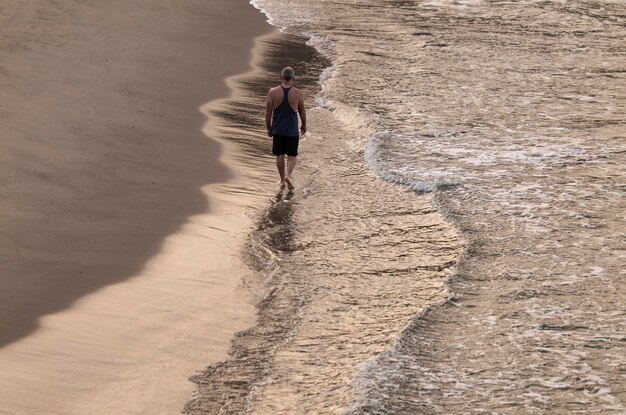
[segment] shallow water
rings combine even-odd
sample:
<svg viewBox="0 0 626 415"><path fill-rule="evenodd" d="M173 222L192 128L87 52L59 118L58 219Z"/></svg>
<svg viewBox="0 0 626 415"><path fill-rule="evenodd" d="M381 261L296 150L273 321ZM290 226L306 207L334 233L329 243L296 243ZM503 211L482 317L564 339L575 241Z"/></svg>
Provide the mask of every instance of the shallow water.
<svg viewBox="0 0 626 415"><path fill-rule="evenodd" d="M356 398L353 379L363 362L373 358L391 347L400 332L429 305L444 301L448 295L444 282L451 274L460 250L460 242L455 231L435 210L428 195L416 197L393 184L377 179L363 164L363 153L350 151L348 140L331 140L335 134L348 134L330 112L320 107L309 111L309 116L316 121L302 141L300 161L295 174L296 193L277 192L257 218L257 229L251 234L244 253L248 263L257 273L246 281L248 288L259 296L257 325L238 334L233 343L230 360L213 366L193 379L200 385L195 399L186 406L187 413L319 413L336 412L352 404ZM282 47L303 47L302 40L281 36ZM311 96L316 88L304 82L306 95ZM320 62L315 62L306 69L319 72ZM262 180L275 183L273 170L268 178L264 173ZM274 161L266 156L266 172Z"/></svg>
<svg viewBox="0 0 626 415"><path fill-rule="evenodd" d="M239 386L241 394L221 407L228 413L236 401L255 413L625 413L626 326L623 217L626 156L624 46L626 7L622 2L340 1L296 1L258 0L253 2L286 32L305 36L331 63L321 75L322 89L311 117L312 134L304 144L303 187L291 200L277 199L259 220L258 239L252 238L251 256L270 281L258 284L272 294L261 303L259 325L242 336L245 345L229 365L235 378L241 361L255 375ZM275 221L288 216L289 224Z"/></svg>

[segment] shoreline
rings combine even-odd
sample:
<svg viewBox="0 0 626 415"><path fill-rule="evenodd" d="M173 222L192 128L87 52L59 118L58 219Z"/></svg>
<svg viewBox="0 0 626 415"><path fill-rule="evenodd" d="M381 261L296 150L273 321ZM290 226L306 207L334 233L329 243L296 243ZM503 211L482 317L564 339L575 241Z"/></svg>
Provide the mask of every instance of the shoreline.
<svg viewBox="0 0 626 415"><path fill-rule="evenodd" d="M453 269L459 244L454 231L431 206L429 196L409 194L397 185L380 180L364 168L363 153L353 147L355 139L331 111L319 106L319 78L331 63L301 37L281 32L278 38L267 41L267 56L289 56L298 76L304 73L310 130L301 140L302 153L296 168L296 193L276 192L276 197L256 216L256 226L246 244L244 255L254 272L247 284L256 295L258 317L254 325L238 333L232 343L228 359L210 366L193 378L199 387L185 407L187 414L222 413L242 413L254 409L255 413L338 412L357 402L361 389L358 376L363 365L396 343L409 322L433 304L444 302L449 295L445 284ZM229 103L233 110L246 109L251 102L262 99L266 91L252 75L249 80L244 76L241 83L246 93ZM278 58L264 61L267 73L276 73L281 68L268 68ZM258 178L260 183L271 183L273 176ZM226 110L226 117L232 120L237 112ZM388 245L380 245L386 236L392 242ZM239 140L259 149L241 136ZM414 252L414 257L408 257L405 252ZM303 87L301 78L295 86ZM361 344L365 332L368 340ZM443 249L432 251L435 245Z"/></svg>
<svg viewBox="0 0 626 415"><path fill-rule="evenodd" d="M42 41L43 34L16 41L3 71L17 79L16 88L7 90L7 102L17 106L0 120L13 133L10 144L15 154L28 154L32 147L19 147L45 128L65 154L54 151L36 156L65 160L65 170L43 163L34 178L26 177L13 185L16 190L40 186L36 178L49 178L55 185L38 199L50 198L51 205L65 206L65 212L48 208L46 214L24 211L21 216L31 215L30 226L44 223L75 224L60 236L54 226L24 253L13 239L17 257L8 260L32 276L21 282L20 291L35 286L39 263L56 276L72 274L70 267L80 267L69 288L62 279L54 283L63 290L42 290L48 299L60 299L45 310L42 296L30 295L29 302L40 315L31 326L20 331L3 329L3 335L14 333L0 350L0 365L5 368L0 386L0 398L7 413L28 413L43 410L47 413L155 413L180 411L195 387L187 377L207 364L225 358L232 335L253 323L254 312L249 295L241 285L247 271L238 254L251 222L251 210L266 198L258 189L249 190L240 178L233 143L218 143L205 128L208 123L202 108L233 91L226 80L251 64L255 37L273 31L260 13L244 0L237 5L193 3L182 9L171 9L165 4L136 21L133 13L144 13L140 5L77 6L65 11L82 26L77 28L60 16L46 27L48 39ZM70 74L63 70L69 61L87 62L92 72L102 65L96 56L108 56L107 63L114 61L95 81L86 78L85 69ZM13 25L3 29L4 41L36 15L27 13L34 2L15 6ZM73 133L95 138L92 152L72 153ZM74 243L94 233L104 235L113 228L109 247L82 242L73 252ZM234 13L246 23L246 29L231 39L228 18ZM176 12L189 23L184 33L169 24L168 15ZM43 111L42 104L71 98L75 101L56 116L59 106ZM7 275L19 275L18 268L8 270L2 280L5 293L15 292ZM41 82L41 92L20 87L19 77L27 78L32 85ZM19 297L0 310L4 318L12 316ZM47 72L40 74L31 69L34 61L47 61ZM116 180L109 183L105 174L94 176L94 169L105 166ZM27 123L26 111L43 115L35 126ZM106 37L98 23L113 24L116 30ZM197 201L190 205L187 190L194 187L195 180L202 184L192 194ZM150 241L150 252L135 253L145 239ZM208 29L203 18L219 19L223 21ZM162 95L150 86L151 81L166 87ZM59 195L55 186L64 185L64 178L71 184ZM93 57L86 56L84 41L92 45ZM203 95L213 101L189 105ZM171 49L171 42L183 42L185 49ZM139 78L115 77L116 70ZM100 99L93 109L81 102ZM205 56L195 56L194 46L203 48ZM108 196L98 183L117 191ZM114 22L98 22L112 12ZM145 39L162 42L162 46L144 44ZM46 134L37 139L46 151ZM8 238L16 234L3 223ZM220 62L213 60L212 47L220 56ZM242 47L244 37L250 40L250 48ZM126 89L127 95L115 95L119 88ZM145 233L145 237L130 241L130 237ZM12 206L3 206L4 213L13 212ZM136 41L141 49L126 48ZM143 193L140 189L149 189L152 200ZM86 206L78 197L94 201ZM126 198L120 190L133 189ZM56 246L46 244L48 234ZM41 200L30 204L45 207ZM17 167L17 160L4 169ZM109 199L114 205L101 205ZM116 140L127 138L120 146ZM29 224L21 221L23 231Z"/></svg>
<svg viewBox="0 0 626 415"><path fill-rule="evenodd" d="M250 71L229 78L227 82L232 88L231 96L208 104L202 109L213 122L205 126L224 147L242 150L231 161L243 175L248 189L259 189L259 194L264 194L264 202L254 216L254 227L248 235L240 254L250 270L242 282L254 299L255 311L255 321L234 336L229 352L229 357L213 363L191 378L198 385L193 397L187 402L184 413L214 413L222 402L211 395L207 402L206 378L208 374L227 368L233 356L238 354L238 343L259 326L258 317L263 314L259 307L267 300L267 284L271 279L272 270L278 270L280 256L272 252L275 247L267 247L257 239L266 237L264 227L258 225L267 221L268 211L273 212L278 199L289 198L286 193L279 190L274 158L271 154L271 139L267 138L264 127L263 109L258 103L263 103L268 89L279 83L278 76L282 67L289 65L296 69L296 86L305 90L307 111L316 106L314 99L319 89L319 76L325 66L323 58L300 37L284 33L272 26L273 31L256 39L255 53ZM272 228L282 229L290 220L290 210L269 213ZM305 173L296 168L296 194L305 192ZM235 371L242 369L241 373L233 374L237 382L248 382L241 379L256 376L244 367L234 367ZM277 240L285 240L284 244L289 244L289 234L276 235ZM300 145L305 145L308 136L302 136ZM212 392L219 394L225 390L219 388ZM232 379L233 373L229 373L224 379ZM220 117L210 117L218 110ZM233 394L240 386L234 386ZM308 157L304 153L301 159ZM303 181L298 180L301 174Z"/></svg>

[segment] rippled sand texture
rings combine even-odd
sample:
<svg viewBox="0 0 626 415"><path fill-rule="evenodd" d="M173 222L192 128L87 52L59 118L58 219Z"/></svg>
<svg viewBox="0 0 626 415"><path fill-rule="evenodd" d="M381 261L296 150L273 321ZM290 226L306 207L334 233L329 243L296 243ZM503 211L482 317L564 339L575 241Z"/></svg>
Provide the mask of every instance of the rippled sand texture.
<svg viewBox="0 0 626 415"><path fill-rule="evenodd" d="M280 7L283 1L257 1L277 23L292 31L313 35L314 42L333 59L335 66L322 94L335 115L367 142L366 157L370 168L383 178L418 192L433 192L438 206L470 242L450 287L458 298L432 310L405 332L397 345L361 371L358 398L352 413L603 413L626 413L626 329L623 214L626 156L625 3L604 1L541 2L419 1L337 1L301 2L290 8Z"/></svg>
<svg viewBox="0 0 626 415"><path fill-rule="evenodd" d="M240 288L241 276L246 270L237 253L253 222L245 214L266 200L240 181L227 151L202 129L207 120L198 107L230 92L223 79L247 70L254 38L270 30L262 16L244 0L134 0L87 1L83 0L0 0L0 313L0 414L5 415L81 415L178 414L195 387L187 378L196 370L226 357L231 335L253 323L254 308Z"/></svg>
<svg viewBox="0 0 626 415"><path fill-rule="evenodd" d="M238 335L231 350L232 360L216 365L194 379L201 385L195 399L187 405L187 413L240 413L249 411L260 414L295 413L336 413L356 400L354 380L363 363L391 347L405 327L429 305L443 302L449 295L444 283L459 256L460 244L456 233L433 208L428 195L418 196L377 178L364 165L363 150L328 110L317 108L309 112L311 128L301 144L301 162L294 177L298 188L295 194L279 193L258 219L258 229L251 235L246 254L250 265L259 271L257 281L248 281L252 289L263 293L257 326ZM311 51L302 42L283 35L267 51L273 57L277 48L293 48L290 53L310 62L304 73L316 80L324 62L295 50ZM253 87L233 108L245 108L245 103L262 102L266 89ZM317 89L304 78L305 90L310 99ZM300 71L304 62L294 66ZM258 118L255 125L264 125Z"/></svg>

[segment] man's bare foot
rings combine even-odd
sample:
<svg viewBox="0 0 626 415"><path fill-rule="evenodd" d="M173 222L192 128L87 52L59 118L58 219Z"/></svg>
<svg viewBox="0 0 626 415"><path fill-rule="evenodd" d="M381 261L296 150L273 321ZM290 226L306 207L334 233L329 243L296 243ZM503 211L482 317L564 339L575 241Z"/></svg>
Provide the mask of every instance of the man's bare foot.
<svg viewBox="0 0 626 415"><path fill-rule="evenodd" d="M285 181L289 190L292 190L296 188L289 177L285 177Z"/></svg>
<svg viewBox="0 0 626 415"><path fill-rule="evenodd" d="M288 185L284 182L286 181L281 181L280 183L279 181L280 189L283 189Z"/></svg>

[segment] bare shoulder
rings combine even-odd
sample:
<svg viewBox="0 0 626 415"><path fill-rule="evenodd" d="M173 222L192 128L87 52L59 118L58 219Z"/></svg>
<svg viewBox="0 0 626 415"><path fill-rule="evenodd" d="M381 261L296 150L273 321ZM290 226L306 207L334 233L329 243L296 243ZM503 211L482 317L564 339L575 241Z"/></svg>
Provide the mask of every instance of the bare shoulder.
<svg viewBox="0 0 626 415"><path fill-rule="evenodd" d="M303 97L303 94L301 90L297 88L294 87L292 88L294 93L299 97Z"/></svg>
<svg viewBox="0 0 626 415"><path fill-rule="evenodd" d="M280 90L280 86L276 86L271 88L270 88L268 92L268 95L274 95Z"/></svg>

